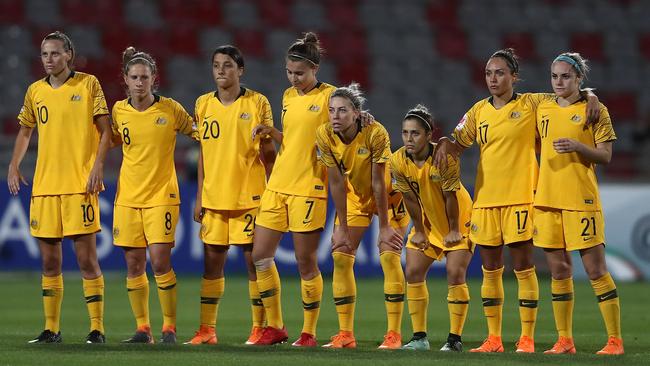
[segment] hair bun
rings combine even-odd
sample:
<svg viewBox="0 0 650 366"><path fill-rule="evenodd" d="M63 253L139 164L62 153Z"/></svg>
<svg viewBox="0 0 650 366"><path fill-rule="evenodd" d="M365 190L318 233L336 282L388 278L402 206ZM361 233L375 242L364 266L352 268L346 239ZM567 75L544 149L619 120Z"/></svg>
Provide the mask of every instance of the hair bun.
<svg viewBox="0 0 650 366"><path fill-rule="evenodd" d="M317 36L314 32L306 32L303 37L302 40L304 43L309 43L318 44L319 42L319 40Z"/></svg>

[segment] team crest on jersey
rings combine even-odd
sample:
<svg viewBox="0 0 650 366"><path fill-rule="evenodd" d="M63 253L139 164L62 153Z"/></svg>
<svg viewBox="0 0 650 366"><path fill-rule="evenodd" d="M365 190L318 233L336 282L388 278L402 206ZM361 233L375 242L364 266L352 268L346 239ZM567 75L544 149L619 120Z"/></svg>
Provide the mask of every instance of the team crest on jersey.
<svg viewBox="0 0 650 366"><path fill-rule="evenodd" d="M248 113L245 112L240 115L240 119L245 120L250 120L251 116L249 113Z"/></svg>
<svg viewBox="0 0 650 366"><path fill-rule="evenodd" d="M517 111L512 111L510 115L510 119L517 119L521 117L521 113Z"/></svg>
<svg viewBox="0 0 650 366"><path fill-rule="evenodd" d="M461 119L455 128L456 130L461 131L464 126L467 120L467 114L465 114Z"/></svg>
<svg viewBox="0 0 650 366"><path fill-rule="evenodd" d="M470 228L472 232L477 232L479 229L478 225L474 223L472 223Z"/></svg>
<svg viewBox="0 0 650 366"><path fill-rule="evenodd" d="M580 115L576 114L572 116L570 120L575 123L577 123L581 122L582 117Z"/></svg>
<svg viewBox="0 0 650 366"><path fill-rule="evenodd" d="M70 101L81 101L81 95L79 95L73 94L71 97Z"/></svg>
<svg viewBox="0 0 650 366"><path fill-rule="evenodd" d="M321 109L321 107L317 105L314 104L310 105L310 106L308 110L312 112L319 112Z"/></svg>
<svg viewBox="0 0 650 366"><path fill-rule="evenodd" d="M156 125L165 125L167 122L167 120L163 117L158 117L155 122Z"/></svg>
<svg viewBox="0 0 650 366"><path fill-rule="evenodd" d="M35 219L31 219L30 224L31 228L33 229L37 229L38 227L38 221Z"/></svg>
<svg viewBox="0 0 650 366"><path fill-rule="evenodd" d="M357 152L358 155L365 155L369 153L369 150L368 149L364 147L360 147Z"/></svg>
<svg viewBox="0 0 650 366"><path fill-rule="evenodd" d="M114 227L113 230L113 237L115 238L119 237L120 231L118 227Z"/></svg>

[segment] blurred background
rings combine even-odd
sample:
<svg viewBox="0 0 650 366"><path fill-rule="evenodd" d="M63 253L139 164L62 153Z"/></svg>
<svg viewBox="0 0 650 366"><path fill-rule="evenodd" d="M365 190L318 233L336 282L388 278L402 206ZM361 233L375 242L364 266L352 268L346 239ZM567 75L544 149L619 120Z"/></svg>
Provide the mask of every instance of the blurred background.
<svg viewBox="0 0 650 366"><path fill-rule="evenodd" d="M650 163L650 22L650 1L634 0L465 0L461 1L443 0L158 0L0 0L0 165L8 166L18 125L16 121L28 85L44 75L38 55L42 37L57 29L69 34L77 48L76 69L98 76L110 105L125 97L120 67L122 50L131 45L152 54L159 64L159 93L177 100L192 114L197 96L214 89L209 57L216 46L233 43L243 51L246 63L244 85L264 93L271 101L278 129L282 93L288 85L284 69L284 55L289 45L305 31L317 32L326 51L318 79L340 86L357 80L367 93L370 112L390 130L394 150L401 145L400 122L407 109L421 102L433 110L441 134L448 134L469 107L488 95L483 75L486 60L497 48L514 47L521 58L521 79L516 91L550 91L549 65L556 55L567 50L579 52L592 62L587 86L594 87L599 98L609 109L617 135L612 163L598 170L608 223L622 221L614 233L608 226L608 240L622 242L611 246L631 273L630 279L650 276ZM20 225L19 214L3 185L0 206L0 263L9 269L28 267L33 264L13 265L20 252L33 253L33 249L19 249L6 243L29 241ZM190 205L194 187L196 148L190 140L178 138L176 162L186 204ZM471 187L475 178L478 149L464 153L462 179ZM105 169L107 181L114 182L119 171L120 151L112 150ZM113 189L110 183L103 205L106 240L110 241L110 216ZM37 149L31 148L22 165L22 172L31 178ZM21 193L22 210L27 210L28 189ZM201 255L200 242L194 254ZM191 238L189 229L182 234Z"/></svg>

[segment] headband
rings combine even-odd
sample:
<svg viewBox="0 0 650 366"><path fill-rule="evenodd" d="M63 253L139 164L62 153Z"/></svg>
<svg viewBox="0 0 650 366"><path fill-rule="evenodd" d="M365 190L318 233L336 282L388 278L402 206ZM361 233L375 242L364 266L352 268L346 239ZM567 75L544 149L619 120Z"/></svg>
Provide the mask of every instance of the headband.
<svg viewBox="0 0 650 366"><path fill-rule="evenodd" d="M295 53L291 53L287 55L290 57L293 57L305 60L314 65L318 65L319 64L310 59L304 56Z"/></svg>
<svg viewBox="0 0 650 366"><path fill-rule="evenodd" d="M152 69L152 71L155 71L155 67L153 63L149 60L141 56L137 56L137 57L132 58L126 63L125 68L125 72L128 66L136 61L143 61L147 63Z"/></svg>
<svg viewBox="0 0 650 366"><path fill-rule="evenodd" d="M410 117L415 117L423 121L428 126L431 131L433 130L433 127L428 120L417 114L413 113L407 113L404 118L405 119L409 118Z"/></svg>
<svg viewBox="0 0 650 366"><path fill-rule="evenodd" d="M574 59L573 58L566 55L560 55L554 59L553 63L560 61L562 61L567 63L573 66L580 75L584 75L584 73L580 64Z"/></svg>

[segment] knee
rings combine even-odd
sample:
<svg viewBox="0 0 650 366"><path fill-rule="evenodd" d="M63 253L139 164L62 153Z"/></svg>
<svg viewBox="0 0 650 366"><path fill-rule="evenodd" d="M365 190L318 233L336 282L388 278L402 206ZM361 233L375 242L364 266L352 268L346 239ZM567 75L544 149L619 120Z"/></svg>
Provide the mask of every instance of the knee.
<svg viewBox="0 0 650 366"><path fill-rule="evenodd" d="M317 261L310 257L306 258L301 258L297 259L298 268L301 279L310 279L315 277L319 272Z"/></svg>
<svg viewBox="0 0 650 366"><path fill-rule="evenodd" d="M423 282L425 279L425 273L419 269L418 268L410 267L407 265L405 272L405 278L408 284L409 283L416 283Z"/></svg>
<svg viewBox="0 0 650 366"><path fill-rule="evenodd" d="M53 257L43 257L42 264L42 269L45 276L51 277L59 275L61 272L61 262L60 258L51 256Z"/></svg>
<svg viewBox="0 0 650 366"><path fill-rule="evenodd" d="M449 269L447 272L447 279L448 285L458 285L462 284L466 282L465 273L464 271L456 268L454 269Z"/></svg>
<svg viewBox="0 0 650 366"><path fill-rule="evenodd" d="M607 272L606 266L604 265L600 265L596 266L585 266L585 270L589 279L593 281L598 279L604 276Z"/></svg>

